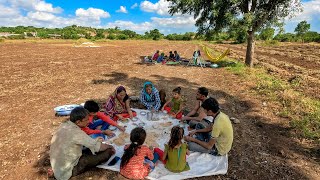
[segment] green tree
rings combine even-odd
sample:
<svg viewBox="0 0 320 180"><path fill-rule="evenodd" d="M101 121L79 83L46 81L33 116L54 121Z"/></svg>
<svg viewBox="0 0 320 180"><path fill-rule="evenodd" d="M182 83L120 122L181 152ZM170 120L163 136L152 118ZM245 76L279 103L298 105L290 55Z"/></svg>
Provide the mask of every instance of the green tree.
<svg viewBox="0 0 320 180"><path fill-rule="evenodd" d="M262 40L272 40L275 32L275 29L271 28L266 28L262 30L261 31L259 35L259 38Z"/></svg>
<svg viewBox="0 0 320 180"><path fill-rule="evenodd" d="M172 15L176 13L189 14L193 14L196 20L196 24L199 33L205 33L211 30L220 31L225 28L231 26L235 23L241 22L243 23L248 36L247 41L246 64L251 67L253 66L254 44L254 33L258 31L261 28L267 25L273 24L286 17L296 11L300 10L300 1L298 0L249 0L168 0L171 4L169 8L169 13Z"/></svg>
<svg viewBox="0 0 320 180"><path fill-rule="evenodd" d="M307 23L307 21L302 21L299 23L298 24L294 31L295 31L298 36L302 36L303 35L310 30L310 24Z"/></svg>
<svg viewBox="0 0 320 180"><path fill-rule="evenodd" d="M158 40L162 38L163 37L163 33L162 35L158 29L153 29L155 30L150 30L149 32L145 32L145 36L146 36L151 39L156 40Z"/></svg>

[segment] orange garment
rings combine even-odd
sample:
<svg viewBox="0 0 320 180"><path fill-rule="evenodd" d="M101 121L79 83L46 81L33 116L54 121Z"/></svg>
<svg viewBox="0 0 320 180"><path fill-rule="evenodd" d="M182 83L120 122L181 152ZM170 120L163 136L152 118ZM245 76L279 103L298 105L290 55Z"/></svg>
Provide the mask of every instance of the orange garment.
<svg viewBox="0 0 320 180"><path fill-rule="evenodd" d="M97 118L102 120L113 126L117 126L117 122L116 122L102 112L97 112L96 116ZM94 134L99 134L103 132L100 130L95 130L91 129L87 126L88 127L80 128L89 135ZM89 118L89 124L92 123L94 116L90 115Z"/></svg>
<svg viewBox="0 0 320 180"><path fill-rule="evenodd" d="M153 153L147 146L143 145L137 150L137 151L136 155L133 156L126 165L125 167L120 168L120 174L127 178L132 179L144 179L149 173L150 169L149 165L144 163L145 156L146 157L148 157L148 159L153 160L154 156L153 157Z"/></svg>

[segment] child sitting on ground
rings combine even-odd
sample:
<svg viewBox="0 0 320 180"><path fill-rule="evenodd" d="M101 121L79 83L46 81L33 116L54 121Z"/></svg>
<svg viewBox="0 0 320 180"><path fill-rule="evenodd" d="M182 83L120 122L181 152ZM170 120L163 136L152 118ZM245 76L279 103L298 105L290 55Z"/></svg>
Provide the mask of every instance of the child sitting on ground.
<svg viewBox="0 0 320 180"><path fill-rule="evenodd" d="M168 143L169 144L165 144L165 150L161 160L166 161L165 167L170 171L176 173L189 170L191 169L186 161L186 155L190 154L186 143L182 143L182 141L184 134L184 129L178 126L174 126L171 131L170 139Z"/></svg>
<svg viewBox="0 0 320 180"><path fill-rule="evenodd" d="M131 179L143 179L153 170L155 166L154 164L156 160L157 160L159 156L155 157L153 151L143 144L145 142L146 136L146 132L143 128L139 127L137 127L132 130L130 134L130 138L131 144L125 146L125 150L123 155L121 159L122 159L120 166L120 174L125 177Z"/></svg>
<svg viewBox="0 0 320 180"><path fill-rule="evenodd" d="M180 119L182 118L182 113L184 102L183 98L181 96L181 89L182 88L178 87L173 90L173 98L168 101L163 105L162 110L162 111L166 110L171 116L175 118ZM172 107L168 107L169 103L173 104L172 105Z"/></svg>
<svg viewBox="0 0 320 180"><path fill-rule="evenodd" d="M95 139L98 137L103 137L101 138L106 139L105 135L109 136L110 137L114 136L114 134L111 130L107 130L110 125L112 125L116 127L121 131L125 131L125 128L119 125L108 116L103 113L104 112L99 112L99 105L94 101L90 100L85 102L84 107L85 109L89 111L89 123L86 127L80 128L84 131L91 137Z"/></svg>

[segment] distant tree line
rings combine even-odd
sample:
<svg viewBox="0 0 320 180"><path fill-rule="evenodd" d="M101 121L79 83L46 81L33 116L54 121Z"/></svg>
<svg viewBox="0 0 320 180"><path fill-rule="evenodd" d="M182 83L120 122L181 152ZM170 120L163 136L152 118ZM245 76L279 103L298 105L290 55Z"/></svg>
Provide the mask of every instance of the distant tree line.
<svg viewBox="0 0 320 180"><path fill-rule="evenodd" d="M179 34L175 33L166 35L162 34L157 28L146 32L142 35L130 30L122 30L118 27L105 29L101 29L89 27L85 27L74 25L61 28L39 28L31 26L4 27L0 27L0 34L5 32L13 34L5 38L14 39L23 39L27 37L36 37L44 39L47 38L76 39L84 38L94 40L102 39L119 40L133 39L150 40L158 40L162 39L188 41L192 40L223 41L233 41L237 43L244 43L247 39L247 32L242 28L240 24L237 24L220 32L213 31L205 34L206 35L192 32L187 32L183 34ZM279 24L277 34L276 34L276 29L272 27L266 27L260 30L255 36L257 40L269 41L274 40L284 42L320 42L320 35L318 32L310 31L310 25L305 21L301 21L295 29L295 33L284 33L283 24Z"/></svg>

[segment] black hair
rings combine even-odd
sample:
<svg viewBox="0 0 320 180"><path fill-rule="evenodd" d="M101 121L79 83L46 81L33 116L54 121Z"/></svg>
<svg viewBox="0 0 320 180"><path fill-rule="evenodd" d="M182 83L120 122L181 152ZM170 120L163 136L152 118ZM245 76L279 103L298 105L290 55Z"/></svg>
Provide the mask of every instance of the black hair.
<svg viewBox="0 0 320 180"><path fill-rule="evenodd" d="M90 113L94 113L98 112L100 108L98 104L97 102L96 104L96 102L92 100L89 100L85 102L84 107L84 108L90 112Z"/></svg>
<svg viewBox="0 0 320 180"><path fill-rule="evenodd" d="M176 87L178 88L173 89L173 92L180 94L181 94L181 87Z"/></svg>
<svg viewBox="0 0 320 180"><path fill-rule="evenodd" d="M202 109L203 108L208 111L209 110L210 110L214 113L217 113L220 109L218 101L214 98L211 97L207 99L202 103L201 107L202 105Z"/></svg>
<svg viewBox="0 0 320 180"><path fill-rule="evenodd" d="M170 148L172 149L180 143L181 143L181 141L183 137L184 133L184 129L178 126L174 126L171 130L170 139L168 143L169 147Z"/></svg>
<svg viewBox="0 0 320 180"><path fill-rule="evenodd" d="M176 49L174 52L175 53L177 53Z"/></svg>
<svg viewBox="0 0 320 180"><path fill-rule="evenodd" d="M123 91L126 93L125 98L124 96L123 102L124 102L129 99L129 97L127 93L125 88L123 86L119 86L116 91L116 94L118 94Z"/></svg>
<svg viewBox="0 0 320 180"><path fill-rule="evenodd" d="M70 121L74 123L79 120L81 120L85 118L89 113L88 110L84 109L86 108L81 107L77 107L73 109L70 114Z"/></svg>
<svg viewBox="0 0 320 180"><path fill-rule="evenodd" d="M201 95L208 96L208 89L204 87L200 87L199 89L198 87L198 91Z"/></svg>
<svg viewBox="0 0 320 180"><path fill-rule="evenodd" d="M136 155L137 151L144 142L146 138L146 132L143 128L139 127L137 127L133 129L130 134L130 139L131 143L128 148L124 150L124 153L121 159L122 159L121 162L120 167L125 167L133 156Z"/></svg>

